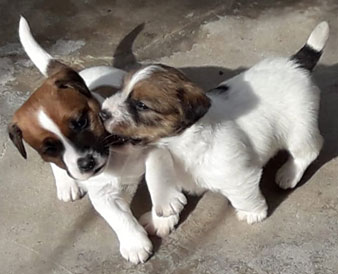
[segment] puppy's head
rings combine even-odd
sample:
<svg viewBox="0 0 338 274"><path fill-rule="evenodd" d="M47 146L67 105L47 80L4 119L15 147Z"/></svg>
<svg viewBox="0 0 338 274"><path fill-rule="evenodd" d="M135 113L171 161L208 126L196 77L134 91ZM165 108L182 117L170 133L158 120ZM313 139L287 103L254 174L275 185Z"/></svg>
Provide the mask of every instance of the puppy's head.
<svg viewBox="0 0 338 274"><path fill-rule="evenodd" d="M56 61L52 61L49 66L48 71L48 77L44 82L15 113L12 122L8 127L9 136L23 157L26 158L26 152L23 141L24 140L36 150L41 156L43 160L53 163L66 170L71 177L78 180L85 180L102 170L107 161L109 152L108 149L104 144L104 139L107 134L99 117L100 105L92 96L80 75L70 68Z"/></svg>
<svg viewBox="0 0 338 274"><path fill-rule="evenodd" d="M193 83L182 73L176 69L162 65L151 65L129 74L126 78L121 92L118 93L104 101L102 113L103 118L106 129L111 133L124 136L128 138L133 142L139 142L145 144L155 142L161 138L177 135L200 119L206 113L210 106L210 100L199 87Z"/></svg>

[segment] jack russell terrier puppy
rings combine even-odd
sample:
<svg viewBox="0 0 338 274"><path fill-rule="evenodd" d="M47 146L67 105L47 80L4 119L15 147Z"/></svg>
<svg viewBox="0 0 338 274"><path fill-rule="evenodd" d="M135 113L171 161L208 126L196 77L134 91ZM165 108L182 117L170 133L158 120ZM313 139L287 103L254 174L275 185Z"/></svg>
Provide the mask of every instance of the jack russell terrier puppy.
<svg viewBox="0 0 338 274"><path fill-rule="evenodd" d="M106 67L95 67L83 70L79 74L69 67L52 58L46 51L39 46L32 35L27 21L21 16L19 28L20 40L26 52L32 61L47 78L44 82L15 113L12 122L8 128L9 136L23 157L27 158L23 140L36 150L45 162L50 162L55 179L58 198L64 201L77 200L87 192L94 207L115 231L120 242L120 251L123 257L134 263L145 262L152 252L152 244L143 228L133 216L128 204L122 196L121 188L122 184L139 183L146 170L146 178L153 205L153 211L144 215L147 220L151 217L153 233L163 236L169 233L177 223L179 219L178 215L186 203L186 198L178 189L171 156L166 149L135 147L129 144L124 144L123 149L116 152L109 146L117 146L123 143L137 141L110 135L106 132L101 119L107 119L106 113L100 113L100 97L89 90L102 86L111 86L117 88L121 86L125 72L114 68ZM160 184L163 193L157 189Z"/></svg>
<svg viewBox="0 0 338 274"><path fill-rule="evenodd" d="M288 161L277 171L276 182L283 189L294 188L311 162L318 156L324 140L319 132L317 119L319 106L320 92L317 86L311 81L311 72L319 59L328 37L329 27L326 22L321 22L312 32L305 46L290 58L269 58L264 60L242 73L222 83L216 88L206 93L177 69L163 65L156 64L147 66L127 76L121 91L104 101L102 108L111 118L105 120L105 127L111 133L139 140L139 145L150 145L168 149L173 157L175 169L183 188L192 191L210 190L221 193L228 198L235 209L239 220L245 220L250 224L262 221L267 215L267 205L259 187L263 167L280 149L287 149L290 154Z"/></svg>

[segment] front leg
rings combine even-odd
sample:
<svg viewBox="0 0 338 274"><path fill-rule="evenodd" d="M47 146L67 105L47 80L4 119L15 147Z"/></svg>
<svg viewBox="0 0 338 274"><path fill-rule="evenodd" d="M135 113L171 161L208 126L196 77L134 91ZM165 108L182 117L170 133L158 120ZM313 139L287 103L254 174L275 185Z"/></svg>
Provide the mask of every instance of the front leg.
<svg viewBox="0 0 338 274"><path fill-rule="evenodd" d="M143 227L139 224L132 214L128 203L122 198L118 189L114 186L112 182L99 188L97 187L88 187L88 191L89 197L95 209L107 222L115 232L120 242L120 251L122 256L129 261L136 264L145 262L148 259L152 252L152 242L148 239L147 234Z"/></svg>
<svg viewBox="0 0 338 274"><path fill-rule="evenodd" d="M69 176L66 171L60 168L54 164L51 164L52 169L55 180L57 191L57 195L58 199L65 202L74 201L80 199L84 196L85 196L86 192L83 188L79 187L76 181Z"/></svg>
<svg viewBox="0 0 338 274"><path fill-rule="evenodd" d="M187 202L186 198L179 188L176 183L176 176L171 155L166 149L156 149L149 153L146 160L146 180L150 194L153 206L152 211L148 212L141 216L140 221L149 234L164 237L170 233L175 227L179 220L179 215Z"/></svg>
<svg viewBox="0 0 338 274"><path fill-rule="evenodd" d="M147 157L145 165L146 173L145 178L150 194L155 213L159 216L168 217L172 215L178 215L183 209L187 201L186 197L181 191L177 184L177 177L174 168L172 156L167 149L155 149L150 151Z"/></svg>

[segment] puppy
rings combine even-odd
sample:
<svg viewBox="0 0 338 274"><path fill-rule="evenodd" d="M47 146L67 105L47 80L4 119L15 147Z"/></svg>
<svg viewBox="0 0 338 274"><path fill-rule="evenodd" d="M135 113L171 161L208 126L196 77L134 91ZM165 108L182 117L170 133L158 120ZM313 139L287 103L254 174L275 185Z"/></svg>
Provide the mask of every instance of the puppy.
<svg viewBox="0 0 338 274"><path fill-rule="evenodd" d="M112 116L105 121L105 127L111 133L139 139L141 144L167 148L173 156L175 169L182 187L191 191L199 192L206 189L221 193L228 198L236 210L239 220L245 220L250 224L262 221L267 215L267 204L259 188L263 165L282 148L291 152L288 161L281 167L276 176L276 183L283 189L294 188L300 180L307 167L318 155L324 141L319 131L317 119L320 91L310 78L311 72L319 59L328 37L329 29L327 22L322 22L312 32L305 46L290 58L270 58L262 61L248 70L223 83L206 94L177 69L162 65L150 65L127 76L121 92L105 100L103 104L103 110Z"/></svg>
<svg viewBox="0 0 338 274"><path fill-rule="evenodd" d="M121 188L122 184L131 184L140 182L147 169L146 177L153 204L153 212L146 215L151 215L154 220L153 230L160 236L168 234L174 227L178 221L178 215L186 202L185 196L180 192L175 184L176 179L170 154L166 149L146 149L125 144L123 148L130 148L117 152L109 151L109 147L132 141L128 139L110 135L105 131L102 120L107 118L105 113L100 113L100 97L89 90L102 86L120 87L125 72L114 68L104 67L96 67L83 70L79 74L69 67L55 60L37 44L32 35L27 21L22 17L20 21L19 34L22 45L32 61L47 78L44 82L16 112L11 123L8 128L9 136L23 157L27 157L23 140L36 150L45 162L50 162L54 175L59 199L64 201L75 200L81 197L87 191L94 207L115 231L120 242L120 251L123 257L134 263L145 262L152 252L152 244L148 238L146 232L133 216L128 204L122 196ZM165 196L156 190L158 184L163 184L167 185Z"/></svg>

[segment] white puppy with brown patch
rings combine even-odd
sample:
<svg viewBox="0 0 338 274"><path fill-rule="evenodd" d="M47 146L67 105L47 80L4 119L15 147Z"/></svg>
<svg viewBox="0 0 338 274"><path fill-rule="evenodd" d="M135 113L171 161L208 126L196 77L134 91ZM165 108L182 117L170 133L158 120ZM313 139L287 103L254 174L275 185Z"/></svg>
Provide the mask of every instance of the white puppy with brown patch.
<svg viewBox="0 0 338 274"><path fill-rule="evenodd" d="M235 209L240 220L245 220L250 224L262 221L267 215L267 204L259 188L263 165L282 148L291 152L288 161L281 167L276 176L276 183L283 189L294 188L300 180L305 170L318 155L322 146L323 139L319 132L317 120L320 96L320 91L311 79L311 72L319 59L328 37L329 29L327 22L322 22L312 32L305 46L296 54L290 58L272 58L264 60L246 71L220 85L206 94L177 69L161 65L150 65L127 76L121 92L105 100L102 109L113 117L105 121L105 126L108 132L140 140L140 144L157 146L168 149L172 154L176 171L183 188L191 191L210 190L221 193L228 198Z"/></svg>
<svg viewBox="0 0 338 274"><path fill-rule="evenodd" d="M10 137L22 156L26 159L26 152L23 140L33 147L45 161L50 163L54 174L59 199L65 201L75 200L80 198L87 192L94 207L115 231L120 242L120 251L123 257L134 263L145 262L152 252L152 244L143 228L136 220L123 196L122 185L139 183L145 173L153 205L153 216L157 224L153 228L157 235L162 236L167 235L178 221L178 215L186 202L185 196L178 190L171 157L167 150L154 148L145 149L128 145L129 150L119 151L109 151L109 146L123 143L127 140L108 135L101 120L105 118L104 113L100 113L100 97L89 90L102 86L120 87L125 72L114 68L104 67L89 68L78 73L69 67L55 60L43 49L37 44L30 31L29 25L25 19L21 17L19 30L19 34L22 45L32 61L47 78L44 82L16 112L11 123L8 128ZM158 192L156 187L161 184L167 185L165 193ZM166 163L159 166L157 162Z"/></svg>

